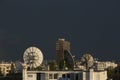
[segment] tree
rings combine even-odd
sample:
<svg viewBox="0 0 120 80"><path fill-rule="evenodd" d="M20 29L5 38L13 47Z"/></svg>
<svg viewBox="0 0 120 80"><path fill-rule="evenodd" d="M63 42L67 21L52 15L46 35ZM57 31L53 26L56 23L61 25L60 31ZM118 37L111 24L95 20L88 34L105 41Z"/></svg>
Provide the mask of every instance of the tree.
<svg viewBox="0 0 120 80"><path fill-rule="evenodd" d="M48 65L50 70L53 71L57 69L55 62L49 62Z"/></svg>
<svg viewBox="0 0 120 80"><path fill-rule="evenodd" d="M6 75L10 76L14 76L15 74L15 67L14 63L11 63L11 68L8 74Z"/></svg>
<svg viewBox="0 0 120 80"><path fill-rule="evenodd" d="M66 63L65 60L61 60L59 64L59 70L65 70Z"/></svg>
<svg viewBox="0 0 120 80"><path fill-rule="evenodd" d="M107 74L109 79L118 80L120 80L120 66L119 66L115 68L114 69L110 67L110 68L107 69Z"/></svg>
<svg viewBox="0 0 120 80"><path fill-rule="evenodd" d="M22 73L16 73L15 71L15 67L14 63L11 63L11 69L7 75L8 76L5 76L4 80L22 80Z"/></svg>
<svg viewBox="0 0 120 80"><path fill-rule="evenodd" d="M11 63L11 67L10 74L14 74L15 72L15 67L14 63Z"/></svg>
<svg viewBox="0 0 120 80"><path fill-rule="evenodd" d="M39 71L43 69L41 68L43 67L39 66L38 67L33 70L35 70Z"/></svg>
<svg viewBox="0 0 120 80"><path fill-rule="evenodd" d="M115 69L114 69L110 67L108 68L107 69L107 74L109 79L112 79L114 75Z"/></svg>

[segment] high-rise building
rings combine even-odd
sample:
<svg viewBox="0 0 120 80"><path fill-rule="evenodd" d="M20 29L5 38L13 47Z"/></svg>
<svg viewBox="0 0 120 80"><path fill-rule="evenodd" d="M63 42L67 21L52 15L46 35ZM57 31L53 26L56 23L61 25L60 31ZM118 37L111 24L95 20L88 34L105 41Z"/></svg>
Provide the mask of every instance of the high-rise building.
<svg viewBox="0 0 120 80"><path fill-rule="evenodd" d="M69 41L65 41L65 39L58 39L58 41L56 43L56 63L59 64L61 60L64 60L64 52L65 50L70 51L70 42Z"/></svg>

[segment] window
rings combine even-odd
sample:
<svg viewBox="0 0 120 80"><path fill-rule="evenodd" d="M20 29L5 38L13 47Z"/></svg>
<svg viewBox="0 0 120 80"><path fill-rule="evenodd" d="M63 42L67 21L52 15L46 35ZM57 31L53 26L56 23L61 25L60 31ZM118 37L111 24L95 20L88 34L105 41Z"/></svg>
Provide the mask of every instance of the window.
<svg viewBox="0 0 120 80"><path fill-rule="evenodd" d="M54 79L57 79L58 75L59 74L54 74Z"/></svg>
<svg viewBox="0 0 120 80"><path fill-rule="evenodd" d="M28 75L28 77L33 77L33 75Z"/></svg>
<svg viewBox="0 0 120 80"><path fill-rule="evenodd" d="M76 79L74 80L78 80L78 74L76 74Z"/></svg>
<svg viewBox="0 0 120 80"><path fill-rule="evenodd" d="M49 74L49 79L52 79L52 74Z"/></svg>
<svg viewBox="0 0 120 80"><path fill-rule="evenodd" d="M70 74L67 74L67 78L70 78Z"/></svg>
<svg viewBox="0 0 120 80"><path fill-rule="evenodd" d="M6 70L6 72L9 72L11 70Z"/></svg>
<svg viewBox="0 0 120 80"><path fill-rule="evenodd" d="M65 74L64 75L63 73L62 78L65 78Z"/></svg>
<svg viewBox="0 0 120 80"><path fill-rule="evenodd" d="M9 69L8 65L6 68Z"/></svg>
<svg viewBox="0 0 120 80"><path fill-rule="evenodd" d="M37 80L41 80L41 73L37 73Z"/></svg>

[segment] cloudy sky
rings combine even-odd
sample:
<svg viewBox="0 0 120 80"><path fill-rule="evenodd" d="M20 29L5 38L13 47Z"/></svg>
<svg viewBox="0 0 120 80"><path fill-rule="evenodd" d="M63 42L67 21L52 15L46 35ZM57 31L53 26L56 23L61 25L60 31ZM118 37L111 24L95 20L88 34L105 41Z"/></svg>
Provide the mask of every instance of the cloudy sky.
<svg viewBox="0 0 120 80"><path fill-rule="evenodd" d="M24 54L25 49L31 46L35 46L41 49L43 53L45 59L51 60L55 59L55 44L57 39L60 38L64 38L69 41L71 42L71 53L77 57L75 58L80 58L83 54L87 53L91 53L93 56L98 58L101 60L113 60L120 61L120 57L119 59L120 53L120 9L119 0L0 0L0 60L22 60L23 52Z"/></svg>

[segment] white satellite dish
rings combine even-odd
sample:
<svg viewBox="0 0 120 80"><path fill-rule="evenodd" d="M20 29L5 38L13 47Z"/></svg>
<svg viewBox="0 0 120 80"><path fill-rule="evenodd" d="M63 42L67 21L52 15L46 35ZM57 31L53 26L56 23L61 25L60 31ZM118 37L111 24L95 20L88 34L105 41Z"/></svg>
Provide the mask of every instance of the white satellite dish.
<svg viewBox="0 0 120 80"><path fill-rule="evenodd" d="M81 59L81 63L87 68L85 69L88 69L93 66L94 62L94 61L93 57L89 54L84 54Z"/></svg>
<svg viewBox="0 0 120 80"><path fill-rule="evenodd" d="M31 69L35 68L41 65L43 60L43 55L41 51L41 50L36 47L29 47L29 49L28 47L24 53L23 57L25 65L26 63L27 65L30 69Z"/></svg>

